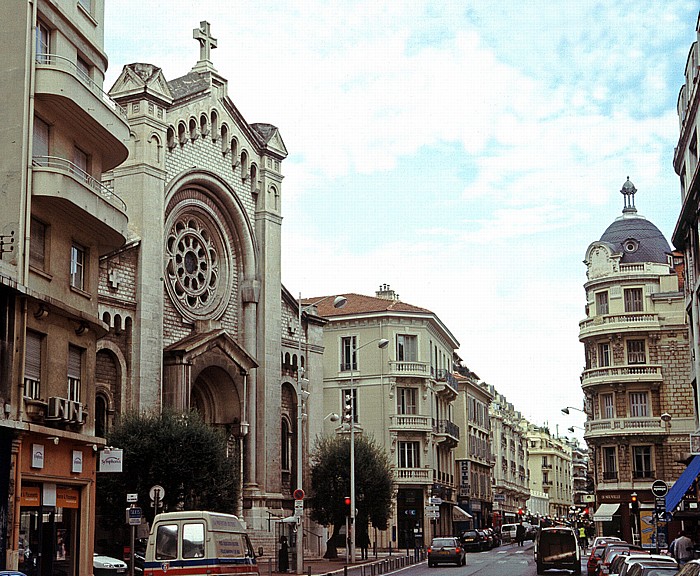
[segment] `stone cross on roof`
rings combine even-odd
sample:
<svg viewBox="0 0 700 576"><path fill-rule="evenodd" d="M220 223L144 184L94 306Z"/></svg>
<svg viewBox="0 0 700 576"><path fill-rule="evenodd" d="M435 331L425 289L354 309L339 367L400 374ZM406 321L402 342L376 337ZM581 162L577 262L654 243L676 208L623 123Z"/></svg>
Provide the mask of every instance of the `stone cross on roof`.
<svg viewBox="0 0 700 576"><path fill-rule="evenodd" d="M200 21L200 27L193 30L193 38L199 41L200 45L200 61L211 61L211 50L217 47L217 40L210 34L210 23L206 21Z"/></svg>

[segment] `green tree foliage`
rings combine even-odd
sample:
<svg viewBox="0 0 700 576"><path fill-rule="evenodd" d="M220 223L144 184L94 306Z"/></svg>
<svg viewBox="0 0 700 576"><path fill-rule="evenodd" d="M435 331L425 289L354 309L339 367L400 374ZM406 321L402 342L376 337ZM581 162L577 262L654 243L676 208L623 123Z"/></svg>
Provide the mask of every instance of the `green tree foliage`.
<svg viewBox="0 0 700 576"><path fill-rule="evenodd" d="M164 488L165 494L162 504L165 511L203 509L231 513L235 512L238 486L238 454L227 455L227 445L225 432L205 424L197 412L181 413L165 411L161 413L130 413L123 416L108 436L108 444L123 449L123 473L98 473L97 488L97 501L101 521L114 527L124 523L127 493L137 493L139 502L148 521L152 522L154 511L150 506L149 490L157 484Z"/></svg>
<svg viewBox="0 0 700 576"><path fill-rule="evenodd" d="M333 435L318 437L311 459L311 495L309 499L310 515L313 520L324 525L334 525L333 537L337 534L340 527L345 524L346 510L344 498L350 495L350 438ZM391 505L393 490L393 474L387 454L371 437L356 435L355 440L356 529L358 534L367 532L369 521L377 529L386 529L391 513ZM329 542L329 554L334 556L334 547Z"/></svg>

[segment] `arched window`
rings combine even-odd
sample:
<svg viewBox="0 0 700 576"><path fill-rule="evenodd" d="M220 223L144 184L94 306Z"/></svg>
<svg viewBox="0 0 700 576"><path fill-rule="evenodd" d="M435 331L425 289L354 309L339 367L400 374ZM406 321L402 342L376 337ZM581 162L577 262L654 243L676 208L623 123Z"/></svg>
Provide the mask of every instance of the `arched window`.
<svg viewBox="0 0 700 576"><path fill-rule="evenodd" d="M246 151L242 149L241 154L241 178L244 182L249 176L249 172L248 155Z"/></svg>
<svg viewBox="0 0 700 576"><path fill-rule="evenodd" d="M108 402L104 395L98 393L95 398L95 434L99 437L106 437L108 430Z"/></svg>
<svg viewBox="0 0 700 576"><path fill-rule="evenodd" d="M222 153L224 156L229 152L228 141L228 135L229 131L228 126L224 123L221 128L221 145Z"/></svg>
<svg viewBox="0 0 700 576"><path fill-rule="evenodd" d="M251 192L256 195L259 194L260 190L258 179L258 169L256 164L252 163L250 168L251 180Z"/></svg>
<svg viewBox="0 0 700 576"><path fill-rule="evenodd" d="M232 167L235 169L240 163L238 144L238 141L236 137L232 137L230 144L230 147L232 155Z"/></svg>
<svg viewBox="0 0 700 576"><path fill-rule="evenodd" d="M178 139L181 146L185 144L186 143L187 135L187 131L184 121L183 123L182 121L178 123Z"/></svg>
<svg viewBox="0 0 700 576"><path fill-rule="evenodd" d="M204 137L208 135L210 130L208 118L206 114L201 114L200 119L200 132L203 138Z"/></svg>
<svg viewBox="0 0 700 576"><path fill-rule="evenodd" d="M190 139L194 142L198 137L199 136L198 131L197 120L196 122L195 118L190 118L189 125L189 135Z"/></svg>
<svg viewBox="0 0 700 576"><path fill-rule="evenodd" d="M167 133L167 146L169 151L171 151L175 148L176 144L175 133L175 128L172 126L168 126Z"/></svg>
<svg viewBox="0 0 700 576"><path fill-rule="evenodd" d="M218 132L219 128L218 123L218 115L216 110L211 110L211 137L214 142L219 136Z"/></svg>
<svg viewBox="0 0 700 576"><path fill-rule="evenodd" d="M280 459L282 472L291 472L292 466L291 468L293 449L293 434L291 430L289 421L285 418L283 418L281 424L281 452Z"/></svg>

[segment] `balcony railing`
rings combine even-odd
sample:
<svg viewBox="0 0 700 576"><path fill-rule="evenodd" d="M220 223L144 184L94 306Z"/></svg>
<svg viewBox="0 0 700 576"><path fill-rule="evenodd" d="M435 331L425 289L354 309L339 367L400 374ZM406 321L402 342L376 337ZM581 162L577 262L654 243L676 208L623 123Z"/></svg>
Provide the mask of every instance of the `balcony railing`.
<svg viewBox="0 0 700 576"><path fill-rule="evenodd" d="M579 324L581 330L601 326L633 324L645 324L654 323L659 324L658 314L652 313L634 312L636 313L630 313L606 315L602 315L596 316L582 320Z"/></svg>
<svg viewBox="0 0 700 576"><path fill-rule="evenodd" d="M588 436L606 435L610 434L630 433L634 434L663 433L666 431L664 424L660 417L632 417L630 418L620 418L600 420L594 420L585 422L585 435Z"/></svg>
<svg viewBox="0 0 700 576"><path fill-rule="evenodd" d="M395 430L418 431L426 432L432 430L432 419L430 416L412 415L392 415L390 419L390 429Z"/></svg>
<svg viewBox="0 0 700 576"><path fill-rule="evenodd" d="M598 383L608 383L612 381L619 382L656 382L663 378L661 365L639 364L627 365L593 368L585 370L582 375L582 386L592 385Z"/></svg>
<svg viewBox="0 0 700 576"><path fill-rule="evenodd" d="M108 202L125 213L127 207L125 202L111 189L106 186L72 162L64 158L52 156L35 156L33 159L33 166L41 168L48 168L54 171L61 171L71 176Z"/></svg>
<svg viewBox="0 0 700 576"><path fill-rule="evenodd" d="M460 436L460 431L459 426L448 420L440 419L442 420L438 420L434 426L434 431L436 434L447 435L452 437L458 441Z"/></svg>
<svg viewBox="0 0 700 576"><path fill-rule="evenodd" d="M432 484L432 469L426 468L395 468L395 478L398 483L428 483Z"/></svg>
<svg viewBox="0 0 700 576"><path fill-rule="evenodd" d="M68 73L76 78L106 104L110 108L125 120L127 120L127 112L118 104L96 83L80 69L78 68L76 63L66 57L54 54L36 54L36 62L38 66L44 66L61 70Z"/></svg>
<svg viewBox="0 0 700 576"><path fill-rule="evenodd" d="M406 376L415 376L426 377L429 372L427 362L411 361L389 361L390 373Z"/></svg>

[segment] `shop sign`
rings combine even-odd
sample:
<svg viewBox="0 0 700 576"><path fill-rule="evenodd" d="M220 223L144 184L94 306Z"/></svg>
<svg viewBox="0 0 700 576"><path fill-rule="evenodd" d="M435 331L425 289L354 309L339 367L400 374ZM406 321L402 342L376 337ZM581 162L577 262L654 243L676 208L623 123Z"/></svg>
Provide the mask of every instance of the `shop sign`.
<svg viewBox="0 0 700 576"><path fill-rule="evenodd" d="M40 493L40 488L37 486L22 486L21 490L20 505L28 507L35 507L40 506L41 502Z"/></svg>
<svg viewBox="0 0 700 576"><path fill-rule="evenodd" d="M123 454L123 449L105 449L99 453L99 472L122 472Z"/></svg>
<svg viewBox="0 0 700 576"><path fill-rule="evenodd" d="M72 450L72 473L82 473L83 469L83 455L82 451L78 450Z"/></svg>
<svg viewBox="0 0 700 576"><path fill-rule="evenodd" d="M62 508L79 509L79 494L78 489L66 487L56 487L56 506Z"/></svg>
<svg viewBox="0 0 700 576"><path fill-rule="evenodd" d="M40 469L44 467L44 445L40 444L32 444L32 448L31 467Z"/></svg>

